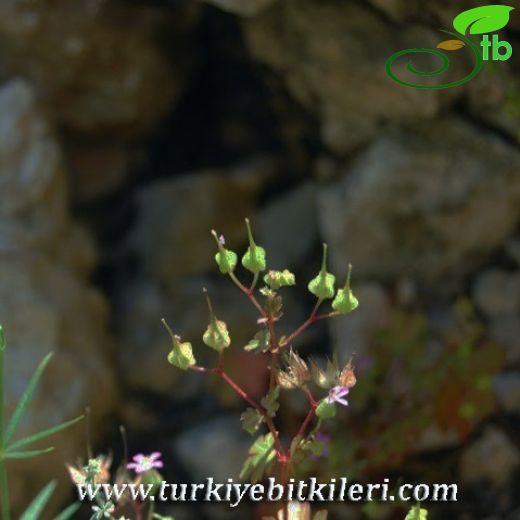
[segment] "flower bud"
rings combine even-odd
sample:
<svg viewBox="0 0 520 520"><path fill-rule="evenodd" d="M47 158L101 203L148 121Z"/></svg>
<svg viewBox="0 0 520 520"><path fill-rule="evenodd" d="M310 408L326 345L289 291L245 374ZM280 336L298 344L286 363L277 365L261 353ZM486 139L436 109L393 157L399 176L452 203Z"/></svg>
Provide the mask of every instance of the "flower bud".
<svg viewBox="0 0 520 520"><path fill-rule="evenodd" d="M237 254L234 252L225 248L223 238L219 238L215 230L211 232L215 239L219 250L215 256L215 260L220 269L221 273L226 274L233 272L235 270L237 263Z"/></svg>
<svg viewBox="0 0 520 520"><path fill-rule="evenodd" d="M316 277L309 282L308 287L309 291L321 300L333 298L335 290L334 288L335 280L335 276L332 274L327 272L327 245L323 243L323 253L322 264L320 272Z"/></svg>
<svg viewBox="0 0 520 520"><path fill-rule="evenodd" d="M265 249L257 245L254 241L250 226L249 219L245 219L248 234L249 246L242 259L242 265L248 270L254 274L257 274L266 269L266 254Z"/></svg>
<svg viewBox="0 0 520 520"><path fill-rule="evenodd" d="M168 362L173 365L183 370L187 370L196 364L196 361L193 355L191 342L181 342L180 336L174 334L164 319L161 321L170 335L173 347L171 351L168 355Z"/></svg>
<svg viewBox="0 0 520 520"><path fill-rule="evenodd" d="M164 480L162 475L155 469L150 470L145 472L140 475L139 479L139 483L146 487L150 486L150 496L154 495L159 491L162 481Z"/></svg>
<svg viewBox="0 0 520 520"><path fill-rule="evenodd" d="M270 270L264 277L264 281L270 288L270 289L275 291L282 287L287 286L291 286L295 285L295 275L286 269L283 271L278 271Z"/></svg>
<svg viewBox="0 0 520 520"><path fill-rule="evenodd" d="M231 342L230 336L225 322L217 319L213 311L210 299L206 291L206 298L210 315L210 322L203 336L203 340L205 344L216 351L221 352L226 348L230 346Z"/></svg>
<svg viewBox="0 0 520 520"><path fill-rule="evenodd" d="M318 402L316 409L316 415L319 419L324 420L332 418L336 415L336 408L334 403L329 401L327 397Z"/></svg>
<svg viewBox="0 0 520 520"><path fill-rule="evenodd" d="M349 264L346 282L344 288L338 290L336 295L332 303L332 308L336 311L342 314L347 314L351 312L357 308L359 304L358 300L354 295L352 291L350 286L350 282L352 266Z"/></svg>

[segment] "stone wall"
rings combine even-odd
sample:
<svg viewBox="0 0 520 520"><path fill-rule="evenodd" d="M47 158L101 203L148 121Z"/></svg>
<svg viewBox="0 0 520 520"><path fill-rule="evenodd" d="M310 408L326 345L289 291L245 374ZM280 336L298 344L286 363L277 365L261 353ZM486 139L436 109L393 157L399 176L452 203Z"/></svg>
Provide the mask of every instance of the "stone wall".
<svg viewBox="0 0 520 520"><path fill-rule="evenodd" d="M383 68L387 57L398 49L435 45L461 6L450 0L421 4L404 0L359 2L355 0L67 0L7 0L0 4L0 313L9 341L7 399L11 409L34 367L49 350L56 354L25 431L70 418L91 406L93 438L101 450L118 450L117 423L126 423L132 450L162 448L177 473L189 479L208 474L233 475L248 443L236 432L241 404L197 375L176 373L165 361L170 342L159 320L165 316L184 337L197 340L208 320L201 287L209 288L238 345L247 342L254 330L255 312L238 302L236 290L217 275L210 229L216 228L233 248L245 247L244 216L252 218L259 242L267 248L272 268L293 268L302 287L287 298L286 330L300 324L312 302L303 290L319 262L320 243L329 243L332 268L341 279L351 261L361 308L349 321L319 327L301 338L306 351L325 357L334 345L343 356L368 354L377 332L390 324L396 308L418 309L433 327L446 327L454 301L462 295L472 301L487 338L505 351L505 359L493 381L494 411L473 426L469 437L455 440L461 480L493 482L504 514L518 514L509 483L520 467L518 443L512 435L520 410L520 83L517 52L510 62L486 68L467 86L443 91L406 89L390 81ZM13 468L12 498L16 508L53 476L64 478L63 464L85 454L84 433L80 426L60 434L55 454ZM263 393L266 363L259 359L246 365L240 349L230 355L229 365L254 395ZM422 445L434 450L444 448L451 432L429 432ZM520 50L520 15L514 13L506 37ZM463 53L454 60L454 74L462 74L471 65ZM207 455L221 446L229 451L225 464ZM491 467L497 456L507 462L501 474ZM232 518L216 509L206 508L210 518ZM69 491L60 485L62 499Z"/></svg>

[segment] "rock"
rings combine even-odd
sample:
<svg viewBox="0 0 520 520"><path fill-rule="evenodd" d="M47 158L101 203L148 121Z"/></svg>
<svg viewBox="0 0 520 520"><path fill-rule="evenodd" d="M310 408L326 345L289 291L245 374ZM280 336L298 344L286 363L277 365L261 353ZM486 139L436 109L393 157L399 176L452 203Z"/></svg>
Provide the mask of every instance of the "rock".
<svg viewBox="0 0 520 520"><path fill-rule="evenodd" d="M518 340L520 332L520 271L510 272L498 269L489 269L477 277L474 286L474 299L478 306L490 319L490 332L492 337L506 348L506 356L508 364L513 365L520 362L520 344Z"/></svg>
<svg viewBox="0 0 520 520"><path fill-rule="evenodd" d="M67 158L70 174L70 180L71 196L75 204L88 204L109 196L122 187L129 178L131 167L138 162L140 151L133 147L132 151L122 144L103 144L93 145L77 143L68 147L67 151Z"/></svg>
<svg viewBox="0 0 520 520"><path fill-rule="evenodd" d="M130 247L134 248L142 263L144 272L148 275L155 277L164 284L168 284L183 276L203 274L215 268L216 243L210 233L212 228L223 234L229 247L233 248L248 242L243 218L250 217L255 229L255 202L261 188L273 173L271 160L259 159L240 166L229 172L215 171L197 172L170 180L159 181L143 189L138 195L138 206L139 220L133 234Z"/></svg>
<svg viewBox="0 0 520 520"><path fill-rule="evenodd" d="M509 241L506 245L506 251L508 255L517 265L520 269L520 237L516 237Z"/></svg>
<svg viewBox="0 0 520 520"><path fill-rule="evenodd" d="M449 292L469 273L473 272L486 261L490 253L499 248L514 232L520 220L520 154L494 135L481 132L459 119L448 118L431 125L420 126L414 134L398 132L381 138L360 155L341 180L323 187L318 198L322 233L331 247L331 263L336 272L344 272L346 260L353 264L358 277L382 280L394 280L404 275L423 286L429 286L440 292Z"/></svg>
<svg viewBox="0 0 520 520"><path fill-rule="evenodd" d="M405 88L390 80L385 71L385 62L393 52L412 47L435 47L439 36L415 25L407 29L393 27L371 9L358 3L344 2L339 5L326 2L284 0L274 4L272 8L244 22L246 41L253 56L273 69L281 78L292 96L318 119L322 141L336 153L341 154L357 148L375 136L386 122L396 123L432 119L442 106L438 92ZM442 103L448 102L460 93L445 90Z"/></svg>
<svg viewBox="0 0 520 520"><path fill-rule="evenodd" d="M487 316L492 317L507 314L511 314L520 313L520 271L512 273L498 269L490 269L479 275L475 283L474 290L474 297L475 301L480 308Z"/></svg>
<svg viewBox="0 0 520 520"><path fill-rule="evenodd" d="M0 202L0 250L27 249L34 247L49 248L59 234L64 232L69 220L66 214L65 182L61 153L58 145L46 120L36 106L34 92L29 84L21 80L15 80L3 86L0 91L0 110L2 114L0 121L0 191L2 195Z"/></svg>
<svg viewBox="0 0 520 520"><path fill-rule="evenodd" d="M258 13L272 3L275 0L200 0L214 5L226 11L243 16L251 16Z"/></svg>
<svg viewBox="0 0 520 520"><path fill-rule="evenodd" d="M520 316L516 313L497 316L491 320L489 327L491 337L501 344L506 348L506 357L508 365L513 366L520 364L520 344L519 340L520 336Z"/></svg>
<svg viewBox="0 0 520 520"><path fill-rule="evenodd" d="M413 449L415 453L419 453L457 447L460 442L460 436L458 432L452 430L450 431L444 431L434 424L434 425L429 426L423 431L421 433L420 437L414 445Z"/></svg>
<svg viewBox="0 0 520 520"><path fill-rule="evenodd" d="M514 372L506 372L495 377L493 384L494 391L499 405L503 410L509 413L520 413L520 371Z"/></svg>
<svg viewBox="0 0 520 520"><path fill-rule="evenodd" d="M18 75L28 78L38 89L38 94L51 109L59 124L83 133L97 133L139 136L151 130L171 107L179 92L180 80L177 72L159 45L156 35L165 20L164 12L137 6L128 6L103 0L88 0L57 1L50 4L44 0L37 0L33 2L13 1L0 3L0 56L3 66L3 75ZM175 34L177 22L170 19L166 21L170 34Z"/></svg>
<svg viewBox="0 0 520 520"><path fill-rule="evenodd" d="M106 330L108 315L106 303L100 295L63 266L57 265L50 259L32 252L30 256L25 254L0 254L0 267L2 274L0 285L0 314L9 344L6 358L7 374L6 400L8 409L12 411L32 372L47 353L54 352L54 356L41 385L30 406L28 416L22 425L19 435L35 432L84 413L87 404L92 410L92 430L94 439L98 439L103 430L100 422L114 406L115 394L112 371L106 360L107 341ZM84 439L82 426L77 426L51 438L50 444L57 447L55 452L34 460L29 464L13 465L10 472L10 484L15 510L52 478L66 479L63 469L63 461L73 461L84 452ZM63 484L55 496L67 494L69 487Z"/></svg>
<svg viewBox="0 0 520 520"><path fill-rule="evenodd" d="M353 355L360 359L361 366L364 362L364 358L368 353L368 349L373 333L387 325L390 319L392 307L385 291L380 285L373 283L358 284L354 282L352 286L354 292L360 303L359 307L351 314L345 317L336 318L328 321L331 336L338 347L338 352L341 362L346 362Z"/></svg>
<svg viewBox="0 0 520 520"><path fill-rule="evenodd" d="M30 405L28 414L20 427L20 436L44 429L82 414L88 404L92 410L92 432L94 443L102 432L102 421L114 406L115 394L112 371L107 359L107 351L110 344L107 334L108 308L104 299L87 281L95 262L95 253L90 236L72 221L68 213L61 149L49 124L35 101L34 91L27 82L17 80L4 85L0 91L0 202L0 321L4 327L8 343L6 358L6 406L10 414L38 364L50 351L54 356ZM53 477L62 481L54 495L57 501L68 493L69 487L63 466L65 460L73 461L85 451L83 429L79 425L55 435L48 443L57 447L54 452L26 463L12 464L10 468L10 486L13 511L19 511Z"/></svg>
<svg viewBox="0 0 520 520"><path fill-rule="evenodd" d="M310 248L318 241L318 230L316 200L316 187L314 183L305 183L291 191L276 198L260 211L256 227L258 239L258 243L262 245L268 253L269 267L273 269L284 269L299 265L309 252Z"/></svg>
<svg viewBox="0 0 520 520"><path fill-rule="evenodd" d="M174 442L173 449L175 454L190 472L195 482L202 482L209 477L213 477L215 482L225 483L229 477L237 481L241 469L254 438L242 430L238 414L234 414L211 419L196 427L181 434Z"/></svg>
<svg viewBox="0 0 520 520"><path fill-rule="evenodd" d="M475 483L481 481L491 484L498 487L507 483L514 473L520 466L520 452L513 442L500 430L490 425L479 438L463 452L460 462L460 472L462 481L466 483Z"/></svg>

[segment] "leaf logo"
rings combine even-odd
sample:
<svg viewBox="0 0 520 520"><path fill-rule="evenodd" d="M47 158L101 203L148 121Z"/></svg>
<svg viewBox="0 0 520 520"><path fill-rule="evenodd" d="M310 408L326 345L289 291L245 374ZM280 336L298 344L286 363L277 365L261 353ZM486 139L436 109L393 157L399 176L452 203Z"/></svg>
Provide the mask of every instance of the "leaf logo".
<svg viewBox="0 0 520 520"><path fill-rule="evenodd" d="M469 28L469 34L477 35L494 32L500 30L508 24L510 17L510 13L515 7L503 5L489 5L471 9L463 12L454 19L453 26L459 33L464 35L468 33Z"/></svg>
<svg viewBox="0 0 520 520"><path fill-rule="evenodd" d="M452 39L454 40L446 40L442 42L440 42L437 46L437 48L449 51L455 51L460 49L464 47L465 45L464 41Z"/></svg>

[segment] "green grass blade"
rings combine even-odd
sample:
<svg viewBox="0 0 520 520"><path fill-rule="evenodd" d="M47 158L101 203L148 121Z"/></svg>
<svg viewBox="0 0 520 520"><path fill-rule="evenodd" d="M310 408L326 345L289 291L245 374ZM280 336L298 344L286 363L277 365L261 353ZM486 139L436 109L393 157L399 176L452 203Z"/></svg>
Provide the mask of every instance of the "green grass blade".
<svg viewBox="0 0 520 520"><path fill-rule="evenodd" d="M39 516L48 502L53 492L56 487L56 481L50 481L40 492L34 499L22 515L21 514L20 520L36 520Z"/></svg>
<svg viewBox="0 0 520 520"><path fill-rule="evenodd" d="M81 504L77 503L73 503L65 509L54 518L54 520L68 520L73 517L74 513L76 513L79 509L81 505Z"/></svg>
<svg viewBox="0 0 520 520"><path fill-rule="evenodd" d="M19 451L7 451L4 455L4 459L19 459L32 458L44 454L48 453L54 450L54 447L49 447L49 448L37 450Z"/></svg>
<svg viewBox="0 0 520 520"><path fill-rule="evenodd" d="M7 451L21 448L40 440L45 438L51 435L67 428L78 422L84 418L83 415L73 419L65 422L34 434L21 439L15 442L8 446Z"/></svg>
<svg viewBox="0 0 520 520"><path fill-rule="evenodd" d="M25 412L35 390L44 371L52 356L52 352L43 359L35 371L19 401L6 427L3 438L4 446L7 445L15 432Z"/></svg>

